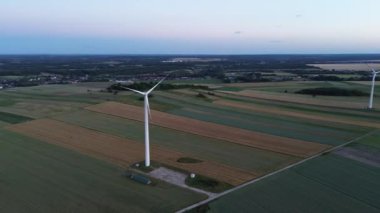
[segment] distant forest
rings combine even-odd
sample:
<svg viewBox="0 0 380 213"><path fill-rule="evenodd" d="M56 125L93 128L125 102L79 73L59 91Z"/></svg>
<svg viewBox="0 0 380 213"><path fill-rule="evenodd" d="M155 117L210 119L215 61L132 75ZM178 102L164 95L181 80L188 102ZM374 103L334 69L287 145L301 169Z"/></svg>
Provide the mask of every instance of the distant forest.
<svg viewBox="0 0 380 213"><path fill-rule="evenodd" d="M150 55L25 55L0 55L0 76L7 76L36 75L42 73L50 73L64 75L133 75L156 74L170 71L188 71L182 73L192 77L208 75L215 76L226 70L253 71L257 70L286 69L299 69L300 73L303 69L312 68L306 64L315 63L325 63L345 61L372 60L380 59L380 54L374 54L372 55L236 55L232 56L218 55ZM178 63L164 63L168 60L177 57L216 58L222 59L219 61L201 62L193 61ZM175 73L180 76L181 72Z"/></svg>

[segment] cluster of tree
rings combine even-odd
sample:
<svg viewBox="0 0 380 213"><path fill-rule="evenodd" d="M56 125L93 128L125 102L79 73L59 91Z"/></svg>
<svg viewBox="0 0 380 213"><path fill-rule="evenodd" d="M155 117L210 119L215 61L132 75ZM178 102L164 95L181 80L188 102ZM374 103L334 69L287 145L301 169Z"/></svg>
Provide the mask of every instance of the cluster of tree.
<svg viewBox="0 0 380 213"><path fill-rule="evenodd" d="M252 82L267 82L271 80L263 77L261 73L257 72L258 73L253 72L251 73L247 73L241 74L237 76L233 77L230 77L224 76L222 80L223 80L224 83L228 83L237 82L241 83Z"/></svg>
<svg viewBox="0 0 380 213"><path fill-rule="evenodd" d="M353 89L345 89L333 87L319 87L321 88L316 88L304 89L297 91L294 93L301 94L306 94L314 96L318 95L329 96L366 96L369 94L359 90Z"/></svg>
<svg viewBox="0 0 380 213"><path fill-rule="evenodd" d="M345 78L341 78L337 76L331 75L319 75L311 77L310 76L310 80L317 81L342 81L346 80Z"/></svg>
<svg viewBox="0 0 380 213"><path fill-rule="evenodd" d="M39 84L38 82L34 82L19 80L20 81L15 81L13 84L14 87L25 87L38 86Z"/></svg>

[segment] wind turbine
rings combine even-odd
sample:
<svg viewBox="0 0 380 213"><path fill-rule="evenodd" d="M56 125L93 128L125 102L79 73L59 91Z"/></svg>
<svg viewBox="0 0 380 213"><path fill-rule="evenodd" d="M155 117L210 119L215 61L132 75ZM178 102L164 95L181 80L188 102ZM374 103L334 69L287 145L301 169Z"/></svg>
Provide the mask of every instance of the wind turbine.
<svg viewBox="0 0 380 213"><path fill-rule="evenodd" d="M148 97L151 92L163 81L164 81L167 76L161 80L154 86L152 88L145 92L143 92L126 87L121 87L123 88L134 92L144 96L144 115L145 135L145 166L148 167L150 166L150 153L149 134L149 124L150 110L149 101Z"/></svg>
<svg viewBox="0 0 380 213"><path fill-rule="evenodd" d="M373 108L373 100L375 85L376 76L379 72L380 74L380 71L375 71L375 69L371 67L371 66L367 64L367 65L372 71L373 76L372 79L372 84L370 97L369 101L369 105L368 108L371 109Z"/></svg>

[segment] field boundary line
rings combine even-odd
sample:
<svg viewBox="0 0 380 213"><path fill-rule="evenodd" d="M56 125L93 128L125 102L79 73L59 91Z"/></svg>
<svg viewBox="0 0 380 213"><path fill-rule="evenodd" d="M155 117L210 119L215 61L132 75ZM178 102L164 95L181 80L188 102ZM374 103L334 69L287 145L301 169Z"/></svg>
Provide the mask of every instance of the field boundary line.
<svg viewBox="0 0 380 213"><path fill-rule="evenodd" d="M308 158L302 160L278 170L255 179L225 191L216 195L216 196L212 197L200 202L184 208L176 212L178 213L182 213L190 210L200 206L211 202L223 196L242 188L272 176L282 172L299 165L304 163L308 161L334 151L364 138L368 136L373 134L379 130L375 129L365 134L355 138L349 141L338 146L333 147L327 150L321 152Z"/></svg>

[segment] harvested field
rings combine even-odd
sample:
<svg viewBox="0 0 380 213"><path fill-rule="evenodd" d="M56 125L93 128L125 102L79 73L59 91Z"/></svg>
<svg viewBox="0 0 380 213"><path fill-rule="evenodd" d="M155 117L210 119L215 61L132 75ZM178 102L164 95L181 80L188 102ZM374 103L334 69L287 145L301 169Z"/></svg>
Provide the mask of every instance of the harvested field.
<svg viewBox="0 0 380 213"><path fill-rule="evenodd" d="M360 121L352 119L346 119L338 118L330 116L325 116L308 114L297 112L285 110L271 108L265 107L258 107L254 105L251 104L241 103L231 101L221 100L217 100L219 101L214 101L213 103L224 106L233 107L259 112L274 114L279 115L289 116L308 119L315 120L333 122L345 124L363 126L367 127L380 128L380 124L372 122Z"/></svg>
<svg viewBox="0 0 380 213"><path fill-rule="evenodd" d="M250 90L245 90L238 92L224 91L220 91L220 92L228 94L244 96L245 97L255 98L267 100L271 100L287 102L303 104L319 106L338 107L342 108L357 109L362 109L366 108L367 104L367 98L352 98L352 101L349 101L349 98L333 97L334 99L330 97L314 97L306 95L288 94L269 92L258 91Z"/></svg>
<svg viewBox="0 0 380 213"><path fill-rule="evenodd" d="M108 160L123 166L127 166L142 159L143 159L143 148L140 144L136 143L109 135L87 129L49 119L41 119L25 123L9 126L8 129L43 141L79 151L86 154ZM107 152L102 152L102 150L107 150Z"/></svg>
<svg viewBox="0 0 380 213"><path fill-rule="evenodd" d="M49 119L41 119L25 123L9 126L9 130L42 140L43 141L61 146L105 160L124 166L128 166L135 162L141 161L144 157L144 145L140 143L80 127ZM155 146L151 146L152 150L151 155L152 160L155 160L164 164L206 176L234 185L240 184L256 177L255 173L242 170L209 161L204 161L197 164L186 164L175 162L182 157L188 157L181 153Z"/></svg>
<svg viewBox="0 0 380 213"><path fill-rule="evenodd" d="M185 132L228 141L239 144L286 154L301 157L306 157L320 152L329 147L325 145L270 135L226 126L192 119L152 110L152 118L151 122L152 124ZM139 107L113 102L104 103L87 107L86 109L93 111L131 119L141 121L143 120L143 110Z"/></svg>

